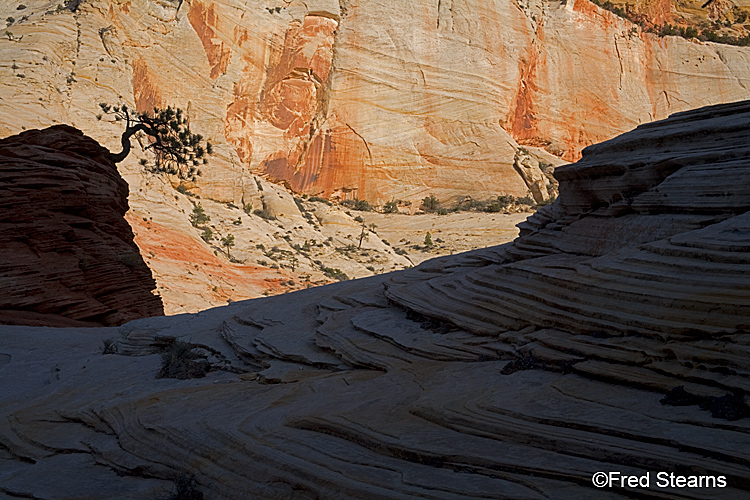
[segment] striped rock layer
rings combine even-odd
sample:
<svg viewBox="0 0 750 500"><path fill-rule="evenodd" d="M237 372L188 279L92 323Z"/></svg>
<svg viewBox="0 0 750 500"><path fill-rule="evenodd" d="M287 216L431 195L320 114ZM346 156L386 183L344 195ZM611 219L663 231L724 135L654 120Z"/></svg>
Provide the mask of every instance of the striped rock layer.
<svg viewBox="0 0 750 500"><path fill-rule="evenodd" d="M287 1L213 0L88 0L57 9L46 0L27 0L20 11L17 1L0 5L0 19L10 19L0 50L7 71L1 73L0 136L61 122L71 124L110 147L118 145L122 124L100 119L99 102L126 103L142 112L169 105L184 108L194 130L211 140L218 151L194 191L214 199L239 204L252 196L252 172L285 184L298 193L365 199L379 205L395 199L418 201L431 194L446 202L467 195L480 199L501 194L524 195L530 190L538 202L549 197L549 166L578 159L583 148L672 113L701 106L750 98L750 49L642 32L636 25L586 0L555 1L477 0L291 0ZM669 0L644 11L653 23L671 22ZM121 167L129 172L142 172L135 157ZM532 151L532 159L525 158L520 147Z"/></svg>
<svg viewBox="0 0 750 500"><path fill-rule="evenodd" d="M115 329L81 330L1 329L0 454L0 492L32 498L151 498L169 491L174 478L194 476L195 488L211 499L619 499L742 499L750 494L750 411L743 399L750 382L750 101L678 114L585 150L581 162L558 169L561 199L522 224L522 237L506 245L425 262L412 270L212 309L195 315L137 320ZM204 379L157 379L161 349L177 338L191 343L213 368ZM596 489L591 476L598 471L648 477L649 485ZM96 345L108 336L117 342L118 355L100 356ZM662 483L669 475L684 476L683 487Z"/></svg>

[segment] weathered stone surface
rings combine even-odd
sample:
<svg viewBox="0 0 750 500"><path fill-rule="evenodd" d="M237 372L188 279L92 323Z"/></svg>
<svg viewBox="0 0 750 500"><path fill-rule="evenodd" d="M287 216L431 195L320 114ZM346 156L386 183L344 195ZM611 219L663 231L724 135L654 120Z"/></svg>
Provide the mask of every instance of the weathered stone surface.
<svg viewBox="0 0 750 500"><path fill-rule="evenodd" d="M418 200L432 193L445 200L468 194L478 197L501 194L549 196L537 163L577 159L582 148L676 111L749 97L748 48L641 33L633 24L585 0L565 2L528 1L398 2L380 0L291 2L278 5L246 1L210 1L94 0L80 3L76 10L51 10L48 1L29 0L21 20L13 2L0 6L0 18L14 16L9 36L0 40L0 57L10 68L2 74L4 107L0 112L0 134L17 133L20 128L66 121L110 146L118 143L119 127L95 119L98 102L126 102L142 111L169 104L186 109L193 127L217 145L217 154L198 186L199 194L237 205L252 193L252 171L286 183L297 192L364 199L380 204L393 199ZM671 2L646 2L634 8L656 23L668 20ZM514 168L520 144L534 154L525 171ZM122 167L137 172L137 158Z"/></svg>
<svg viewBox="0 0 750 500"><path fill-rule="evenodd" d="M163 314L161 300L151 292L156 286L133 240L133 233L124 218L127 209L128 187L109 158L106 150L76 129L61 125L43 130L34 130L0 140L0 286L0 323L53 326L113 326L135 319Z"/></svg>
<svg viewBox="0 0 750 500"><path fill-rule="evenodd" d="M680 114L589 150L580 163L559 170L561 199L530 219L514 243L431 260L411 270L231 305L194 314L132 321L115 329L0 328L0 461L0 491L16 496L61 499L96 490L101 497L151 498L179 474L194 474L198 490L207 498L228 499L614 499L624 498L741 499L750 495L750 412L742 397L750 388L750 267L750 194L736 181L748 177L750 146L720 127L723 122L740 132L750 126L750 102ZM157 379L161 349L176 339L191 343L214 368L204 379ZM650 477L648 488L593 488L591 478L598 471ZM665 487L657 482L657 472L692 477L721 475L726 487ZM691 178L697 201L690 211L668 202L660 211L652 196L676 197ZM682 165L659 177L667 148ZM99 344L106 338L115 339L119 355L99 355ZM50 489L50 474L80 477L78 490L67 480ZM699 193L725 192L724 200L703 204ZM614 175L635 166L649 176ZM726 162L734 176L722 175Z"/></svg>

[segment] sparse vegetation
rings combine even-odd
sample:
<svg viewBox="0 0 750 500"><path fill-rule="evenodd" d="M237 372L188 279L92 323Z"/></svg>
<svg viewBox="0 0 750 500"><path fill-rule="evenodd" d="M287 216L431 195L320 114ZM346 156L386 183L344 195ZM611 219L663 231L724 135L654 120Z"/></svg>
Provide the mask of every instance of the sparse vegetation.
<svg viewBox="0 0 750 500"><path fill-rule="evenodd" d="M590 0L595 4L611 12L624 19L627 19L640 26L643 31L656 34L661 37L668 36L679 36L688 39L694 38L703 41L707 41L724 44L740 46L750 46L750 35L742 36L733 36L725 33L721 34L716 33L713 29L707 27L700 30L696 27L690 26L681 26L668 24L658 25L650 25L642 15L628 13L621 7L616 5L609 0L602 2L599 0ZM747 18L747 12L737 9L735 23L743 23ZM633 29L630 34L635 34L638 29Z"/></svg>
<svg viewBox="0 0 750 500"><path fill-rule="evenodd" d="M384 207L383 212L387 214L390 213L398 213L398 206L396 202L394 201L390 201L385 203Z"/></svg>
<svg viewBox="0 0 750 500"><path fill-rule="evenodd" d="M433 195L429 195L431 196L425 197L422 201L422 210L429 212L434 212L439 208L440 204L439 200Z"/></svg>
<svg viewBox="0 0 750 500"><path fill-rule="evenodd" d="M100 348L102 355L112 354L116 354L118 350L117 344L115 340L110 339L103 340Z"/></svg>
<svg viewBox="0 0 750 500"><path fill-rule="evenodd" d="M194 475L182 474L175 480L175 484L169 496L164 500L203 500L204 496L203 493L197 490L197 483Z"/></svg>
<svg viewBox="0 0 750 500"><path fill-rule="evenodd" d="M360 200L355 198L354 200L343 200L342 205L353 209L359 211L372 211L373 207L365 200Z"/></svg>
<svg viewBox="0 0 750 500"><path fill-rule="evenodd" d="M257 209L253 211L254 214L264 219L269 220L276 220L276 218L271 212L264 208L265 209Z"/></svg>
<svg viewBox="0 0 750 500"><path fill-rule="evenodd" d="M320 268L326 276L332 279L339 281L345 281L349 279L349 278L344 272L339 269L326 267L325 266Z"/></svg>
<svg viewBox="0 0 750 500"><path fill-rule="evenodd" d="M190 214L189 219L192 225L197 228L198 227L209 222L211 217L207 215L204 210L200 204L194 205L192 214Z"/></svg>
<svg viewBox="0 0 750 500"><path fill-rule="evenodd" d="M308 201L313 202L320 202L330 206L331 204L331 202L324 198L316 196L313 196L309 197Z"/></svg>
<svg viewBox="0 0 750 500"><path fill-rule="evenodd" d="M168 347L162 355L162 365L160 370L157 374L157 378L174 378L182 380L193 378L200 378L204 377L211 367L208 362L191 344L177 340Z"/></svg>
<svg viewBox="0 0 750 500"><path fill-rule="evenodd" d="M221 238L220 242L221 246L226 248L226 251L227 257L231 259L230 251L231 247L235 246L235 238L232 234L228 234L227 236Z"/></svg>

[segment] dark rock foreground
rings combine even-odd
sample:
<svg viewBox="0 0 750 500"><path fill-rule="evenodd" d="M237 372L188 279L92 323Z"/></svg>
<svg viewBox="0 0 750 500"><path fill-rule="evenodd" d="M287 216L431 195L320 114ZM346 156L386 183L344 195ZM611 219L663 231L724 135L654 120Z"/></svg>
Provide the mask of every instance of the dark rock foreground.
<svg viewBox="0 0 750 500"><path fill-rule="evenodd" d="M750 101L685 112L588 149L579 163L558 169L562 197L524 223L521 237L510 244L430 261L412 270L209 310L199 314L137 320L116 328L62 330L14 327L0 328L0 492L30 498L155 498L167 496L175 478L194 475L196 489L209 499L613 499L617 498L738 499L750 497L750 416L744 397L750 381ZM161 367L159 352L176 339L193 344L206 359L190 358L191 370L208 361L212 370L202 379L155 378ZM649 486L594 488L591 477L600 472L647 477ZM101 355L100 342L107 338L116 339L118 354Z"/></svg>
<svg viewBox="0 0 750 500"><path fill-rule="evenodd" d="M0 140L0 276L0 324L44 326L114 326L139 318L163 315L161 299L153 294L155 283L133 240L133 234L124 216L128 209L128 187L111 161L107 150L72 127L61 125L42 130L32 130Z"/></svg>

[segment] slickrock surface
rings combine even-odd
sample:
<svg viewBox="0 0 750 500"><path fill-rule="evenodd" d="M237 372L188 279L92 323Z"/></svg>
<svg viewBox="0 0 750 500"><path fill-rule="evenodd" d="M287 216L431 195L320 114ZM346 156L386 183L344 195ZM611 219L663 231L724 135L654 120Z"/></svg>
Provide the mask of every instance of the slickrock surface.
<svg viewBox="0 0 750 500"><path fill-rule="evenodd" d="M750 495L750 410L742 398L750 386L750 101L682 113L586 150L580 162L560 169L561 199L529 219L514 243L428 261L411 270L226 306L192 315L135 320L116 329L1 328L0 346L0 492L28 498L153 498L169 491L171 479L193 473L198 490L211 499L616 499L743 499ZM213 368L204 379L155 379L160 367L159 351L176 339L191 343ZM598 471L650 476L649 488L593 488L590 478ZM657 472L688 476L724 476L725 488L660 487ZM116 342L118 355L100 355L99 343L108 337Z"/></svg>
<svg viewBox="0 0 750 500"><path fill-rule="evenodd" d="M109 158L106 150L74 128L61 125L42 130L34 130L0 140L0 295L0 324L15 324L49 326L115 326L134 319L164 314L161 300L153 294L155 283L133 240L133 233L124 218L127 209L128 187Z"/></svg>

